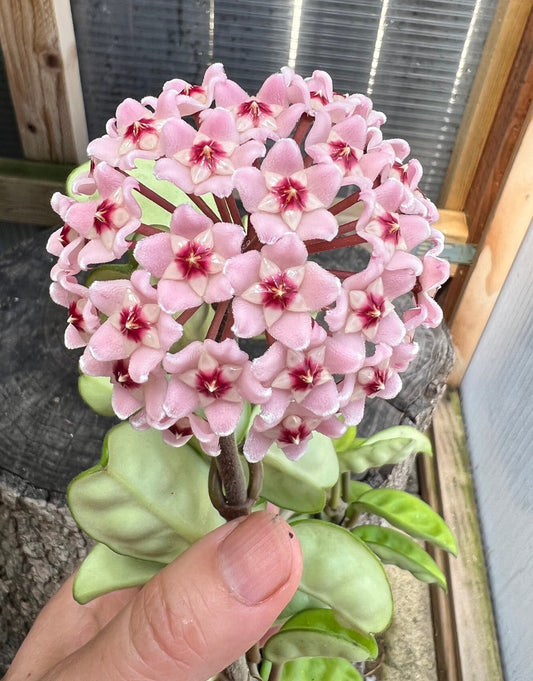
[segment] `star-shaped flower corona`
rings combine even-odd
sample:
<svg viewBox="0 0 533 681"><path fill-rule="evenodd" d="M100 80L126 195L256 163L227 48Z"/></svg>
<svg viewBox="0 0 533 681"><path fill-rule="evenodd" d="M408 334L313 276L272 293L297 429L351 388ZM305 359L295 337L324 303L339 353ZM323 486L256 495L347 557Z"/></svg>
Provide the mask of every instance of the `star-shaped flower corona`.
<svg viewBox="0 0 533 681"><path fill-rule="evenodd" d="M223 440L235 437L240 451L251 463L260 460L274 442L293 460L304 454L314 430L335 438L362 418L367 399L391 399L401 388L400 376L417 354L416 329L421 325L436 326L443 316L433 297L448 275L448 264L440 258L444 239L432 224L438 219L435 207L419 188L423 171L404 141L383 136L385 118L365 95L336 93L330 75L317 69L307 80L287 67L267 77L256 92L248 92L227 77L222 64L212 64L197 85L178 78L166 81L159 96L124 100L108 123L107 134L89 144L90 163L69 184L69 195L54 194L52 205L64 223L49 238L48 250L58 258L52 269L51 296L67 310L66 345L84 349L79 366L88 375L108 377L113 387L112 404L118 418L129 419L134 428L159 430L165 442L178 448L190 440L210 456L219 456ZM360 248L366 266L337 269L317 253Z"/></svg>

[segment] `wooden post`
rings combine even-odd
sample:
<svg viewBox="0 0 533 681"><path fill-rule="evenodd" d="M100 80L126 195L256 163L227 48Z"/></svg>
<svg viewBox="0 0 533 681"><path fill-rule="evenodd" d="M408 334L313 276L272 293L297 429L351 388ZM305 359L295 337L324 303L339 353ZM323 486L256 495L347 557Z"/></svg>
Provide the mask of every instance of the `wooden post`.
<svg viewBox="0 0 533 681"><path fill-rule="evenodd" d="M0 39L14 107L24 153L27 159L79 163L85 159L88 138L70 5L69 0L0 0Z"/></svg>
<svg viewBox="0 0 533 681"><path fill-rule="evenodd" d="M449 380L450 385L459 386L520 246L533 217L533 167L531 160L533 153L533 105L529 112L519 144L501 189L499 198L495 206L479 248L477 257L455 312L450 321L450 327L456 351L456 363Z"/></svg>
<svg viewBox="0 0 533 681"><path fill-rule="evenodd" d="M513 64L528 17L533 7L533 0L500 0L495 15L465 112L439 200L439 207L454 210L464 210L467 197L486 142L499 106L505 86L511 72Z"/></svg>

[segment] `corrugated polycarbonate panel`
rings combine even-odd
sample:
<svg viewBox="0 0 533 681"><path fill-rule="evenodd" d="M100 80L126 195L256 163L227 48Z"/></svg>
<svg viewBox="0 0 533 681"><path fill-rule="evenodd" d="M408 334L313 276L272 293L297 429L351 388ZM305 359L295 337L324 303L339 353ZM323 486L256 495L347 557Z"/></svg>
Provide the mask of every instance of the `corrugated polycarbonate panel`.
<svg viewBox="0 0 533 681"><path fill-rule="evenodd" d="M106 120L114 115L115 107L125 98L159 93L164 82L174 76L198 83L208 63L223 61L228 75L253 94L268 75L291 61L298 72L307 77L315 68L330 71L337 91L370 93L376 108L387 113L386 137L402 137L410 143L413 155L422 161L425 171L422 189L436 201L440 189L497 0L94 0L71 0L90 137L103 135ZM8 132L0 154L8 155L6 143L13 144L14 123L5 105L0 113L0 127ZM0 83L0 104L8 88Z"/></svg>

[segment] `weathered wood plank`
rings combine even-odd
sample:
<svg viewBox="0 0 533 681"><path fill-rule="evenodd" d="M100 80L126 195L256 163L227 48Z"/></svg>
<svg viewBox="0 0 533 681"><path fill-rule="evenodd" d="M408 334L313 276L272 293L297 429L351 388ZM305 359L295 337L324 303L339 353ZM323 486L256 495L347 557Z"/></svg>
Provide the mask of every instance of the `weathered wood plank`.
<svg viewBox="0 0 533 681"><path fill-rule="evenodd" d="M533 12L531 12L506 86L469 192L465 204L465 212L468 217L468 242L475 244L479 243L500 190L501 185L514 152L530 106L533 99ZM454 280L449 284L444 305L445 317L449 320L453 314L469 272L469 267L459 266L454 274Z"/></svg>
<svg viewBox="0 0 533 681"><path fill-rule="evenodd" d="M486 230L470 275L456 309L449 322L456 351L456 363L449 380L449 385L459 386L481 336L533 216L533 167L531 160L533 153L533 105L530 110L513 160L501 189L499 197Z"/></svg>
<svg viewBox="0 0 533 681"><path fill-rule="evenodd" d="M463 210L477 168L498 108L529 15L533 7L533 0L500 0L486 44L457 138L439 200L438 205L451 210Z"/></svg>
<svg viewBox="0 0 533 681"><path fill-rule="evenodd" d="M433 423L433 434L435 449L435 462L422 462L423 477L429 490L429 502L439 502L442 514L456 536L458 547L458 557L449 559L442 556L449 583L449 598L450 609L447 613L441 596L433 601L437 608L435 615L436 622L444 621L444 628L448 641L438 649L447 656L445 674L439 678L448 681L467 679L471 681L502 681L503 677L479 523L458 392L449 389L436 411ZM457 648L457 659L458 669L454 670L453 654L445 648L454 641Z"/></svg>
<svg viewBox="0 0 533 681"><path fill-rule="evenodd" d="M60 162L80 162L86 158L87 130L79 72L76 47L69 0L0 0L0 39L16 117L25 157L35 160L50 160Z"/></svg>
<svg viewBox="0 0 533 681"><path fill-rule="evenodd" d="M74 166L26 161L18 161L7 159L0 159L0 221L33 224L43 226L52 226L60 224L60 219L50 206L50 198L55 191L64 191L66 178Z"/></svg>

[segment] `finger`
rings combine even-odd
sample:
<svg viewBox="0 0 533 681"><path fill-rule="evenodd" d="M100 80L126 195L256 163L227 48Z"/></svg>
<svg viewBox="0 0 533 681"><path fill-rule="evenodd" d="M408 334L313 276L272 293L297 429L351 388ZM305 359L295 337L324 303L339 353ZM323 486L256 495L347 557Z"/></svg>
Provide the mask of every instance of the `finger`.
<svg viewBox="0 0 533 681"><path fill-rule="evenodd" d="M224 525L192 546L188 551L153 578L111 623L84 647L45 675L43 681L141 681L169 678L175 681L203 681L226 667L259 640L291 598L298 586L301 574L301 556L299 546L289 526L277 516L266 512L259 512Z"/></svg>
<svg viewBox="0 0 533 681"><path fill-rule="evenodd" d="M107 594L83 606L75 601L72 594L74 575L72 575L48 602L40 613L10 666L9 670L3 681L15 681L15 679L37 679L63 659L77 650L95 636L132 598L138 592L139 588L127 589Z"/></svg>

